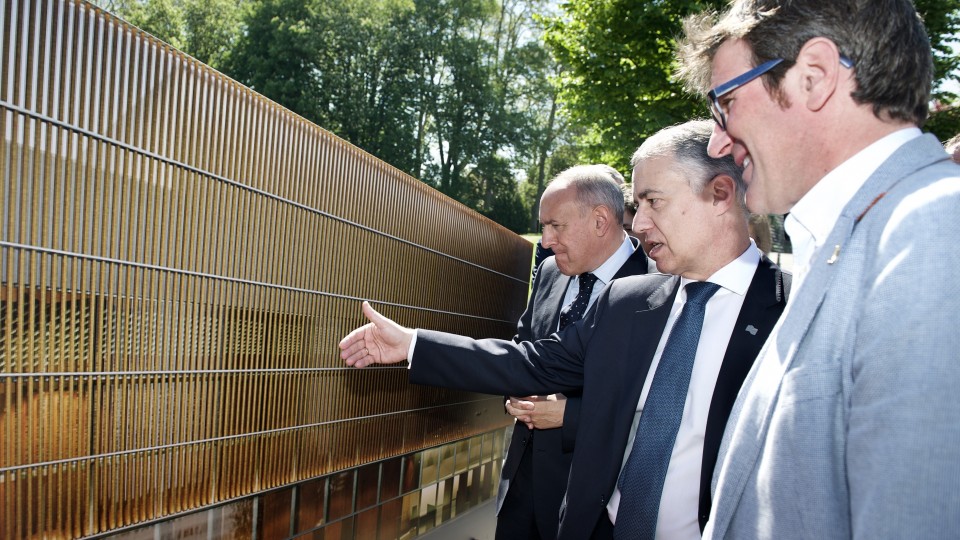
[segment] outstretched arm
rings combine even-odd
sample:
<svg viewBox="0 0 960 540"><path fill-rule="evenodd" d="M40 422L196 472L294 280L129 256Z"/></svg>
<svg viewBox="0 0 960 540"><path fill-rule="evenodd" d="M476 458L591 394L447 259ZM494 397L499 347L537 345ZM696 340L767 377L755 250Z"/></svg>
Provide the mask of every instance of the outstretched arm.
<svg viewBox="0 0 960 540"><path fill-rule="evenodd" d="M363 314L371 322L354 330L340 341L341 357L348 366L362 368L372 364L391 364L400 362L407 359L408 351L414 335L414 330L406 328L379 313L370 306L365 300L362 305Z"/></svg>

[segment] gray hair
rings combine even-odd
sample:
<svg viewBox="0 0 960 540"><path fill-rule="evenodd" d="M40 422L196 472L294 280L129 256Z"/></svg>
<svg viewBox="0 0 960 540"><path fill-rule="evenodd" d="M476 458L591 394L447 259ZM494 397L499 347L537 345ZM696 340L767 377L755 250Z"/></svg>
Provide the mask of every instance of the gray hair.
<svg viewBox="0 0 960 540"><path fill-rule="evenodd" d="M576 200L582 211L598 206L604 206L610 209L615 215L618 223L622 222L624 210L624 200L620 186L625 178L611 166L600 164L580 165L571 167L563 171L552 180L549 185L560 187L573 187L576 191Z"/></svg>
<svg viewBox="0 0 960 540"><path fill-rule="evenodd" d="M736 165L732 155L716 158L709 157L707 149L714 126L714 121L697 119L666 128L647 138L634 154L631 160L631 165L634 169L645 159L657 157L668 157L674 159L683 171L692 190L698 194L702 193L708 182L719 175L725 175L734 179L737 202L745 216L748 215L745 199L746 186L742 177L742 168Z"/></svg>

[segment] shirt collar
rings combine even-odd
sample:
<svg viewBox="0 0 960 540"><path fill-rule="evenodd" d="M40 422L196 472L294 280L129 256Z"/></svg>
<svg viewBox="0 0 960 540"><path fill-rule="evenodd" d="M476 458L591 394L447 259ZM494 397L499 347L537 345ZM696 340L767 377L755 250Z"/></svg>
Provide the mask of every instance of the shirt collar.
<svg viewBox="0 0 960 540"><path fill-rule="evenodd" d="M921 131L914 126L896 131L876 141L841 164L826 175L794 205L784 223L787 234L801 244L816 248L822 246L837 221L842 210L880 165L901 146L912 139L921 135ZM815 249L808 249L806 253L800 254L805 260L796 262L807 264Z"/></svg>
<svg viewBox="0 0 960 540"><path fill-rule="evenodd" d="M616 252L612 255L599 267L591 273L598 278L601 286L596 289L598 290L611 281L622 266L634 253L637 248L631 241L629 236L625 235L624 239Z"/></svg>
<svg viewBox="0 0 960 540"><path fill-rule="evenodd" d="M719 285L723 288L741 296L745 296L753 278L760 260L760 252L752 238L748 247L738 258L733 260L710 276L706 281ZM681 288L694 280L681 277Z"/></svg>

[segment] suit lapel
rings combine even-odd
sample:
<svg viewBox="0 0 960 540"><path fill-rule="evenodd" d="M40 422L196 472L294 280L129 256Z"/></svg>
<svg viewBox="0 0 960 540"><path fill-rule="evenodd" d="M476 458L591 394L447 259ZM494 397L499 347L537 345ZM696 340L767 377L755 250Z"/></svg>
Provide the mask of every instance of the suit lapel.
<svg viewBox="0 0 960 540"><path fill-rule="evenodd" d="M548 336L556 331L559 321L559 317L564 297L571 278L560 273L552 257L543 263L540 270L545 280L545 287L538 301L541 305L536 309L543 314L549 313L550 317L539 317L536 323L536 336Z"/></svg>
<svg viewBox="0 0 960 540"><path fill-rule="evenodd" d="M639 241L631 236L631 241L634 247L634 252L620 268L614 276L614 279L634 275L639 275L648 273L648 263L646 255L639 246Z"/></svg>
<svg viewBox="0 0 960 540"><path fill-rule="evenodd" d="M720 450L722 465L717 476L715 514L710 520L714 538L723 538L748 480L754 471L774 412L783 376L795 361L796 354L841 266L837 262L845 256L859 257L864 246L852 241L854 230L860 219L876 205L883 203L882 196L903 178L922 168L948 158L933 135L925 135L907 143L882 164L845 207L824 245L813 254L808 275L790 301L773 336L765 344L747 378L731 413L731 429L726 430ZM931 147L931 139L937 144Z"/></svg>
<svg viewBox="0 0 960 540"><path fill-rule="evenodd" d="M538 310L545 309L544 313L552 313L552 318L542 317L535 324L538 336L548 336L557 330L560 312L563 307L563 300L572 278L561 274L554 260L550 258L543 262L538 275L544 279L544 289L540 291L537 300L541 306ZM635 239L631 239L635 249L634 254L622 265L614 276L614 279L647 273L647 259L643 251L639 247L639 242Z"/></svg>
<svg viewBox="0 0 960 540"><path fill-rule="evenodd" d="M701 476L700 507L702 512L710 508L710 486L722 437L731 410L742 385L764 343L781 315L785 299L782 273L768 258L762 257L746 294L723 359L711 401L705 433Z"/></svg>

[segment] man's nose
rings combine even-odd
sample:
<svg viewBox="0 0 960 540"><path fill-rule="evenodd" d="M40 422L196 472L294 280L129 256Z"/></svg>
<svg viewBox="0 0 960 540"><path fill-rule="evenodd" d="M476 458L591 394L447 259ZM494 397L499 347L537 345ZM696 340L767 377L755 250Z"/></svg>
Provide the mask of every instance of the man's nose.
<svg viewBox="0 0 960 540"><path fill-rule="evenodd" d="M708 145L708 155L714 158L719 158L728 155L732 152L733 142L725 130L715 123Z"/></svg>
<svg viewBox="0 0 960 540"><path fill-rule="evenodd" d="M632 223L632 228L635 233L642 233L651 228L652 222L646 214L646 209L642 205L637 210Z"/></svg>
<svg viewBox="0 0 960 540"><path fill-rule="evenodd" d="M556 236L551 227L545 226L543 229L541 239L541 245L546 248L552 248L552 246L556 244Z"/></svg>

